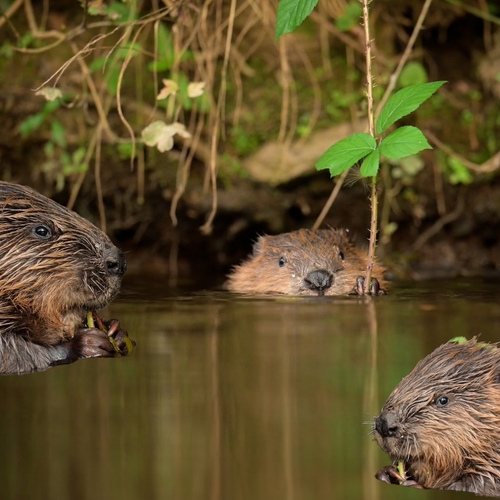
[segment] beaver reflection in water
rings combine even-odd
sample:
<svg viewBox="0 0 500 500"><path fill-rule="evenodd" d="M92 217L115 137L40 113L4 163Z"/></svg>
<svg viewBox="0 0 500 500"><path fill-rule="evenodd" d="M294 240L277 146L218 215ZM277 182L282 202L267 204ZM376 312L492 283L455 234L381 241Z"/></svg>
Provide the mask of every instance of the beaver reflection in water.
<svg viewBox="0 0 500 500"><path fill-rule="evenodd" d="M413 371L401 381L388 398L374 424L373 429L377 442L391 457L393 464L379 471L376 477L384 482L414 487L466 491L485 496L500 497L500 350L497 345L457 338L441 346L417 364Z"/></svg>
<svg viewBox="0 0 500 500"><path fill-rule="evenodd" d="M42 371L56 365L71 363L82 358L114 356L127 353L130 343L125 330L120 329L117 319L104 324L97 318L101 327L107 326L107 333L100 329L84 327L86 312L100 309L106 306L118 292L126 266L124 254L114 246L105 234L80 216L29 188L0 181L0 374L18 374ZM109 337L114 339L118 352Z"/></svg>
<svg viewBox="0 0 500 500"><path fill-rule="evenodd" d="M346 230L325 229L319 230L303 229L275 236L260 236L253 248L253 252L245 262L235 268L229 276L226 285L229 290L254 294L275 293L291 295L338 295L361 292L364 287L364 279L360 275L364 274L367 266L367 255L354 247L348 238ZM371 294L383 294L379 284L384 284L383 275L384 269L375 261L370 289Z"/></svg>

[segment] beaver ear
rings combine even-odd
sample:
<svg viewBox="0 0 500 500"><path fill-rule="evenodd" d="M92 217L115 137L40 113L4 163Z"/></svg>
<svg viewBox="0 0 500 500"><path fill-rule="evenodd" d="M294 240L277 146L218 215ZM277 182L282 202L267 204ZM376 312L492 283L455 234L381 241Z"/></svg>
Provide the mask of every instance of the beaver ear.
<svg viewBox="0 0 500 500"><path fill-rule="evenodd" d="M255 256L259 255L264 250L265 246L265 237L263 236L259 236L252 248L252 255Z"/></svg>

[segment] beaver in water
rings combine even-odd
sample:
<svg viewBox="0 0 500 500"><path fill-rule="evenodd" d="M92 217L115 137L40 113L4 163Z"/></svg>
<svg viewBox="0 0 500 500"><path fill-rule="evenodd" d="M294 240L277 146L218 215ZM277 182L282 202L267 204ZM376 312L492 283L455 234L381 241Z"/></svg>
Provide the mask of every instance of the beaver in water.
<svg viewBox="0 0 500 500"><path fill-rule="evenodd" d="M108 333L101 329L84 327L86 312L100 309L106 306L118 293L126 265L123 253L114 246L106 235L85 219L30 188L6 182L0 182L0 374L18 374L42 371L56 365L70 363L83 358L112 356L126 354L131 343L125 330L121 329L117 320L112 320L104 325L97 316L98 326L108 328Z"/></svg>
<svg viewBox="0 0 500 500"><path fill-rule="evenodd" d="M257 294L274 293L293 295L335 295L364 293L364 278L360 275L365 272L367 264L367 255L355 248L349 239L347 230L339 229L323 229L317 230L301 229L296 231L275 236L260 236L254 245L252 253L246 261L235 267L229 276L225 287L231 291ZM379 285L384 283L383 275L384 270L379 263L375 261L369 293L376 294L385 294Z"/></svg>
<svg viewBox="0 0 500 500"><path fill-rule="evenodd" d="M461 337L441 346L417 364L413 371L401 381L386 401L379 416L375 420L373 429L377 442L391 457L393 465L384 468L375 476L385 482L414 487L466 491L485 496L500 496L500 350L497 345L470 340Z"/></svg>

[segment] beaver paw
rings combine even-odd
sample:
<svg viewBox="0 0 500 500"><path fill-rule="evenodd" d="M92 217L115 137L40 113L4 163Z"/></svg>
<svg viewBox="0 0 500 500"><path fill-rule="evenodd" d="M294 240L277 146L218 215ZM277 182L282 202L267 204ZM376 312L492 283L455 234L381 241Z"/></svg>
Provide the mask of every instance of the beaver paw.
<svg viewBox="0 0 500 500"><path fill-rule="evenodd" d="M116 319L104 322L101 319L98 323L99 328L81 328L76 334L72 340L66 343L62 344L69 352L69 358L78 359L124 356L129 355L135 346L135 342L130 339L126 330L120 328L118 320Z"/></svg>
<svg viewBox="0 0 500 500"><path fill-rule="evenodd" d="M371 278L370 285L369 289L367 293L371 295L386 295L386 291L380 287L379 281L375 278ZM356 280L356 284L350 293L352 295L365 295L365 279L363 276L359 276Z"/></svg>
<svg viewBox="0 0 500 500"><path fill-rule="evenodd" d="M376 473L375 478L379 480L388 484L395 484L403 486L411 487L419 489L423 489L423 487L414 480L402 477L398 470L394 465L383 467L383 468Z"/></svg>
<svg viewBox="0 0 500 500"><path fill-rule="evenodd" d="M120 328L119 320L115 319L107 320L103 320L95 311L92 317L100 331L107 333L108 338L114 348L116 355L121 356L125 356L130 354L135 346L135 342L130 339L126 330Z"/></svg>

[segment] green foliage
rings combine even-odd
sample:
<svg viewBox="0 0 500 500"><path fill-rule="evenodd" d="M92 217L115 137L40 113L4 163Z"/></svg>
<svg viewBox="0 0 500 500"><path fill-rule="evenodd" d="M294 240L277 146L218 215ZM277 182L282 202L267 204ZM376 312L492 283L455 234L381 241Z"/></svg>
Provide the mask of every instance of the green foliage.
<svg viewBox="0 0 500 500"><path fill-rule="evenodd" d="M400 159L417 153L425 149L432 149L422 132L418 128L411 126L404 126L395 130L384 139L379 146L380 152L383 156L392 159Z"/></svg>
<svg viewBox="0 0 500 500"><path fill-rule="evenodd" d="M440 166L449 183L453 185L462 184L466 185L472 183L473 179L472 175L470 171L464 164L454 157L448 156L445 157L441 156Z"/></svg>
<svg viewBox="0 0 500 500"><path fill-rule="evenodd" d="M138 154L139 149L143 148L143 144L139 143L135 143L135 149L132 141L127 142L122 142L117 145L118 153L121 160L130 160L135 150L135 152L134 158L136 158Z"/></svg>
<svg viewBox="0 0 500 500"><path fill-rule="evenodd" d="M277 40L284 34L294 31L297 26L299 26L312 11L317 4L319 0L280 0L279 2L277 14L276 39Z"/></svg>
<svg viewBox="0 0 500 500"><path fill-rule="evenodd" d="M454 344L458 344L459 345L468 342L468 340L467 338L462 336L457 336L459 337L455 337L449 340L448 343Z"/></svg>
<svg viewBox="0 0 500 500"><path fill-rule="evenodd" d="M34 40L34 35L30 32L28 32L22 36L18 41L17 45L21 48L26 48L30 46Z"/></svg>
<svg viewBox="0 0 500 500"><path fill-rule="evenodd" d="M46 159L41 166L42 171L50 173L55 178L56 184L56 190L61 191L65 184L67 177L84 172L88 171L88 163L85 163L86 148L81 146L72 152L62 147L58 147L53 138L44 144L44 151ZM66 144L65 139L63 144Z"/></svg>
<svg viewBox="0 0 500 500"><path fill-rule="evenodd" d="M424 102L430 97L446 82L444 81L428 83L418 85L414 85L402 89L390 97L381 113L377 122L376 130L378 134L382 133L398 120L414 111Z"/></svg>
<svg viewBox="0 0 500 500"><path fill-rule="evenodd" d="M375 177L379 169L381 156L396 160L415 154L431 147L423 134L418 128L411 126L405 126L395 130L380 141L378 147L374 138L367 133L355 134L338 142L331 147L321 156L316 165L317 170L329 169L332 176L338 175L355 165L359 160L364 159L360 172L363 177ZM434 82L424 84L414 85L401 90L391 97L382 111L377 126L377 131L381 133L387 130L394 122L415 110L442 86L446 82Z"/></svg>
<svg viewBox="0 0 500 500"><path fill-rule="evenodd" d="M59 98L58 100L46 102L41 112L30 116L20 123L19 127L19 131L22 137L24 138L28 137L31 133L40 127L48 118L53 112L59 108L61 104L61 100Z"/></svg>
<svg viewBox="0 0 500 500"><path fill-rule="evenodd" d="M96 3L93 5L89 6L88 11L89 15L96 16L102 16L106 17L111 21L117 24L133 21L138 19L138 15L135 1L126 1L124 2L112 2L108 5L104 3Z"/></svg>
<svg viewBox="0 0 500 500"><path fill-rule="evenodd" d="M428 79L427 73L425 69L421 63L415 61L409 63L405 66L401 72L399 79L399 84L403 87L407 87L411 85L415 85L427 83Z"/></svg>
<svg viewBox="0 0 500 500"><path fill-rule="evenodd" d="M89 64L89 71L94 72L103 71L105 76L105 80L109 93L113 96L117 94L118 88L118 84L121 68L120 62L131 55L134 57L141 53L143 47L138 43L126 43L116 49L111 57L102 56L95 59Z"/></svg>
<svg viewBox="0 0 500 500"><path fill-rule="evenodd" d="M14 53L13 47L12 47L11 43L7 42L4 42L0 47L0 58L3 58L10 59L13 57Z"/></svg>
<svg viewBox="0 0 500 500"><path fill-rule="evenodd" d="M194 60L194 53L190 50L186 50L180 54L176 54L174 45L170 31L165 23L161 22L158 26L158 36L157 40L158 54L158 59L147 64L147 68L149 71L158 73L166 71L171 69L176 61L176 57L179 62L182 62L188 60Z"/></svg>
<svg viewBox="0 0 500 500"><path fill-rule="evenodd" d="M175 48L170 31L164 22L158 24L157 45L158 49L158 60L150 62L147 66L149 71L158 72L165 71L171 69L175 62Z"/></svg>
<svg viewBox="0 0 500 500"><path fill-rule="evenodd" d="M331 176L339 175L345 170L351 167L360 160L376 149L377 145L375 140L370 134L364 133L358 133L350 136L336 143L325 152L318 161L316 165L316 170L330 169Z"/></svg>
<svg viewBox="0 0 500 500"><path fill-rule="evenodd" d="M359 1L350 1L347 5L345 10L341 16L335 20L335 24L337 28L341 31L347 31L359 24L362 13L362 7Z"/></svg>
<svg viewBox="0 0 500 500"><path fill-rule="evenodd" d="M254 134L248 132L247 128L239 125L240 126L233 127L230 132L231 136L231 144L237 154L243 156L248 155L256 151L260 145L260 141L258 136Z"/></svg>
<svg viewBox="0 0 500 500"><path fill-rule="evenodd" d="M361 175L365 177L372 177L376 176L379 168L380 162L380 149L377 148L365 157L360 170Z"/></svg>

